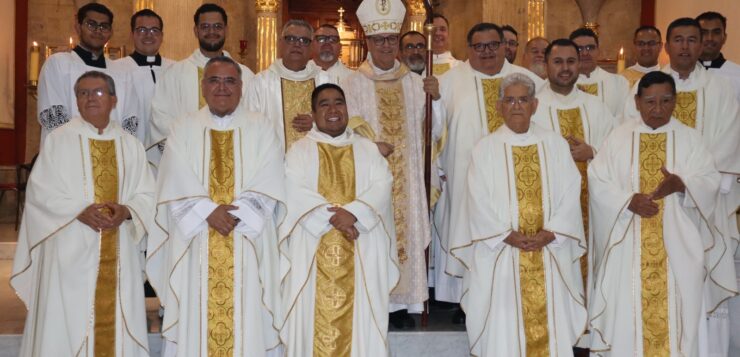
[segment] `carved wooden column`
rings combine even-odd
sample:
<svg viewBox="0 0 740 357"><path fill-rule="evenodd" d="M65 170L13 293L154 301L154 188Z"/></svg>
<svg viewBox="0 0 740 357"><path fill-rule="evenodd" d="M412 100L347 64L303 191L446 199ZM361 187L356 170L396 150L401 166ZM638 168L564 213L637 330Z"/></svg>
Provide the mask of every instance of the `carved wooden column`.
<svg viewBox="0 0 740 357"><path fill-rule="evenodd" d="M597 22L597 18L600 10L605 0L575 0L581 11L582 17L584 22L583 26L587 28L591 29L598 34L598 29L599 25Z"/></svg>
<svg viewBox="0 0 740 357"><path fill-rule="evenodd" d="M261 71L269 67L277 56L277 19L278 9L280 2L279 0L256 0L257 20L257 67L255 72Z"/></svg>

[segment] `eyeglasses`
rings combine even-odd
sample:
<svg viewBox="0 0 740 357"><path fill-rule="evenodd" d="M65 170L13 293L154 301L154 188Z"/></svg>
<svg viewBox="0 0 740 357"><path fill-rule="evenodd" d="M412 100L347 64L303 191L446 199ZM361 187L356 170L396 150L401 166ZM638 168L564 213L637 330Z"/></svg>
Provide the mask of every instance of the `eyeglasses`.
<svg viewBox="0 0 740 357"><path fill-rule="evenodd" d="M321 44L327 43L331 44L335 44L339 42L340 41L340 37L339 36L327 35L316 35L315 38L316 41Z"/></svg>
<svg viewBox="0 0 740 357"><path fill-rule="evenodd" d="M283 38L285 42L291 45L293 45L297 44L302 47L305 47L311 44L312 40L310 38L306 37L302 37L290 35L287 35L283 37Z"/></svg>
<svg viewBox="0 0 740 357"><path fill-rule="evenodd" d="M96 21L92 20L86 20L84 23L85 27L91 32L96 32L107 33L111 31L112 27L111 23L103 22L105 23L97 23Z"/></svg>
<svg viewBox="0 0 740 357"><path fill-rule="evenodd" d="M508 41L504 41L503 44L508 47L517 47L519 43L515 40L510 40Z"/></svg>
<svg viewBox="0 0 740 357"><path fill-rule="evenodd" d="M598 46L594 44L590 44L592 45L578 46L579 53L586 51L591 52L597 49L598 47Z"/></svg>
<svg viewBox="0 0 740 357"><path fill-rule="evenodd" d="M228 87L232 88L237 86L240 85L240 79L233 77L226 77L213 76L206 78L206 83L209 85L213 86L217 86L222 84Z"/></svg>
<svg viewBox="0 0 740 357"><path fill-rule="evenodd" d="M154 36L158 36L162 34L162 32L161 28L155 27L148 28L146 27L138 27L134 29L134 32L138 34L143 35L149 34Z"/></svg>
<svg viewBox="0 0 740 357"><path fill-rule="evenodd" d="M500 41L490 41L492 42L483 43L479 43L471 44L470 47L476 52L480 53L485 52L487 48L491 51L495 51L500 47L501 43Z"/></svg>
<svg viewBox="0 0 740 357"><path fill-rule="evenodd" d="M83 98L89 99L91 96L97 98L103 97L108 92L101 88L96 88L98 89L82 89L78 90L75 94L78 99Z"/></svg>
<svg viewBox="0 0 740 357"><path fill-rule="evenodd" d="M406 50L421 50L425 49L426 45L425 43L420 43L412 44L414 43L409 43L402 47Z"/></svg>
<svg viewBox="0 0 740 357"><path fill-rule="evenodd" d="M515 104L524 105L531 103L532 97L528 96L524 96L522 97L504 97L501 99L504 104L510 106L514 106Z"/></svg>
<svg viewBox="0 0 740 357"><path fill-rule="evenodd" d="M398 44L399 36L397 35L383 36L379 36L375 35L377 36L370 36L370 38L375 46L382 46L387 42L388 45L396 45Z"/></svg>
<svg viewBox="0 0 740 357"><path fill-rule="evenodd" d="M208 31L216 32L220 32L224 30L226 26L222 23L212 23L214 24L208 23L202 23L198 25L199 30L203 32L210 32Z"/></svg>
<svg viewBox="0 0 740 357"><path fill-rule="evenodd" d="M635 41L635 44L636 46L641 48L646 47L654 47L661 44L661 42L657 41Z"/></svg>

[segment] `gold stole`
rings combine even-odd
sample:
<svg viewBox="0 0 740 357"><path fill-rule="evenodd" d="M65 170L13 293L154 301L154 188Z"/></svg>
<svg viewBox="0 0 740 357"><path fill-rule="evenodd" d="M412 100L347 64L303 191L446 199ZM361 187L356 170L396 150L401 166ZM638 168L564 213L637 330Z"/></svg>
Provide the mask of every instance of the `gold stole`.
<svg viewBox="0 0 740 357"><path fill-rule="evenodd" d="M564 137L572 136L582 141L586 142L580 108L573 108L571 109L557 110L558 119L561 135ZM587 162L575 162L576 165L581 175L581 189L580 198L585 237L588 246L589 209L588 190ZM588 268L588 258L586 254L581 257L581 269L583 281L583 287L587 286Z"/></svg>
<svg viewBox="0 0 740 357"><path fill-rule="evenodd" d="M234 352L234 261L233 232L226 236L222 235L214 229L209 226L208 249L208 290L207 313L208 319L207 340L208 356L232 356ZM217 204L229 204L233 201L235 181L234 172L234 130L222 131L210 130L211 147L209 173L209 198Z"/></svg>
<svg viewBox="0 0 740 357"><path fill-rule="evenodd" d="M688 91L686 92L678 92L676 98L676 105L673 114L673 116L685 125L695 129L696 124L697 108L697 91Z"/></svg>
<svg viewBox="0 0 740 357"><path fill-rule="evenodd" d="M630 88L631 88L646 74L639 71L633 69L627 68L629 69L625 69L623 72L619 73L628 80Z"/></svg>
<svg viewBox="0 0 740 357"><path fill-rule="evenodd" d="M519 260L520 290L524 325L527 356L549 356L547 299L544 262L542 250L531 252L519 251ZM542 229L544 224L543 209L541 172L537 144L523 147L517 146L512 147L513 162L519 211L519 230L522 234L533 236Z"/></svg>
<svg viewBox="0 0 740 357"><path fill-rule="evenodd" d="M641 218L641 255L641 291L643 334L643 356L670 356L667 267L667 254L664 246L663 233L663 220L664 200L655 201L659 206L659 213L650 218ZM640 164L639 176L640 192L648 194L654 191L664 178L660 168L666 164L666 133L651 134L643 133L640 136L639 160Z"/></svg>
<svg viewBox="0 0 740 357"><path fill-rule="evenodd" d="M483 88L484 103L486 108L486 113L488 128L488 132L492 133L498 129L504 122L503 116L498 112L495 105L499 98L500 94L500 89L502 78L496 78L494 79L483 79L481 80Z"/></svg>
<svg viewBox="0 0 740 357"><path fill-rule="evenodd" d="M441 75L448 71L451 67L450 63L440 63L438 64L433 64L432 70L432 74L435 75Z"/></svg>
<svg viewBox="0 0 740 357"><path fill-rule="evenodd" d="M198 80L197 84L198 88L199 104L199 109L203 108L207 103L206 102L202 92L202 88L201 84L204 74L204 68L198 67Z"/></svg>
<svg viewBox="0 0 740 357"><path fill-rule="evenodd" d="M584 92L592 95L597 96L599 95L598 87L598 83L593 83L589 84L577 84L577 86L580 90Z"/></svg>
<svg viewBox="0 0 740 357"><path fill-rule="evenodd" d="M314 79L302 81L293 81L285 78L281 78L281 92L283 112L284 142L286 152L294 142L304 137L307 132L300 132L294 129L292 123L293 119L299 114L308 114L312 112L311 107L311 94L315 87L315 83Z"/></svg>
<svg viewBox="0 0 740 357"><path fill-rule="evenodd" d="M354 242L347 239L340 231L333 228L322 236L316 252L316 283L314 321L313 356L318 357L349 357L351 353L354 293ZM339 206L352 202L355 198L355 176L353 146L337 147L323 143L318 143L319 161L319 170L318 191L330 203Z"/></svg>
<svg viewBox="0 0 740 357"><path fill-rule="evenodd" d="M393 178L392 193L392 199L394 210L394 216L396 232L397 246L399 261L403 264L408 258L405 251L406 239L406 209L408 202L407 174L406 172L407 160L405 156L408 136L406 119L405 102L401 79L393 81L374 81L380 131L378 140L392 145L396 148L391 155L387 157Z"/></svg>
<svg viewBox="0 0 740 357"><path fill-rule="evenodd" d="M118 272L118 246L119 230L117 229L103 230L100 235L100 256L95 291L94 314L94 356L115 356L115 341L116 311ZM118 169L115 145L115 140L100 140L88 139L92 165L92 173L94 188L95 203L118 202ZM111 210L105 209L109 215Z"/></svg>

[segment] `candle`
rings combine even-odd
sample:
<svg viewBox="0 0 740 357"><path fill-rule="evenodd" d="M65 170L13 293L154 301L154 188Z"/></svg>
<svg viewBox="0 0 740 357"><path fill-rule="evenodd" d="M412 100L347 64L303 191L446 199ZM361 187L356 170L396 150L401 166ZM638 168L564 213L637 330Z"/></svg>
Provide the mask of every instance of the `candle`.
<svg viewBox="0 0 740 357"><path fill-rule="evenodd" d="M617 73L620 73L624 71L625 69L625 61L624 50L622 46L620 49L620 51L618 56L617 65Z"/></svg>
<svg viewBox="0 0 740 357"><path fill-rule="evenodd" d="M40 56L40 49L38 43L34 41L30 52L29 67L29 71L28 80L32 82L38 81L39 74Z"/></svg>
<svg viewBox="0 0 740 357"><path fill-rule="evenodd" d="M105 57L109 57L109 50L107 42L104 46L104 55Z"/></svg>
<svg viewBox="0 0 740 357"><path fill-rule="evenodd" d="M69 49L72 50L73 50L75 46L73 40L73 39L71 36L69 39Z"/></svg>

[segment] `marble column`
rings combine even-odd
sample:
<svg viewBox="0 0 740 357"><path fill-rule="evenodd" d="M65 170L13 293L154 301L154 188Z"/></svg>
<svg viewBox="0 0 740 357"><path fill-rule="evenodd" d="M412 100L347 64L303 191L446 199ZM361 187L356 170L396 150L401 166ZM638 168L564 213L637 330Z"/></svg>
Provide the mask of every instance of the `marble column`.
<svg viewBox="0 0 740 357"><path fill-rule="evenodd" d="M256 0L257 20L257 67L254 72L261 71L269 67L277 56L277 37L278 33L277 24L277 19L278 9L280 4L280 0Z"/></svg>

